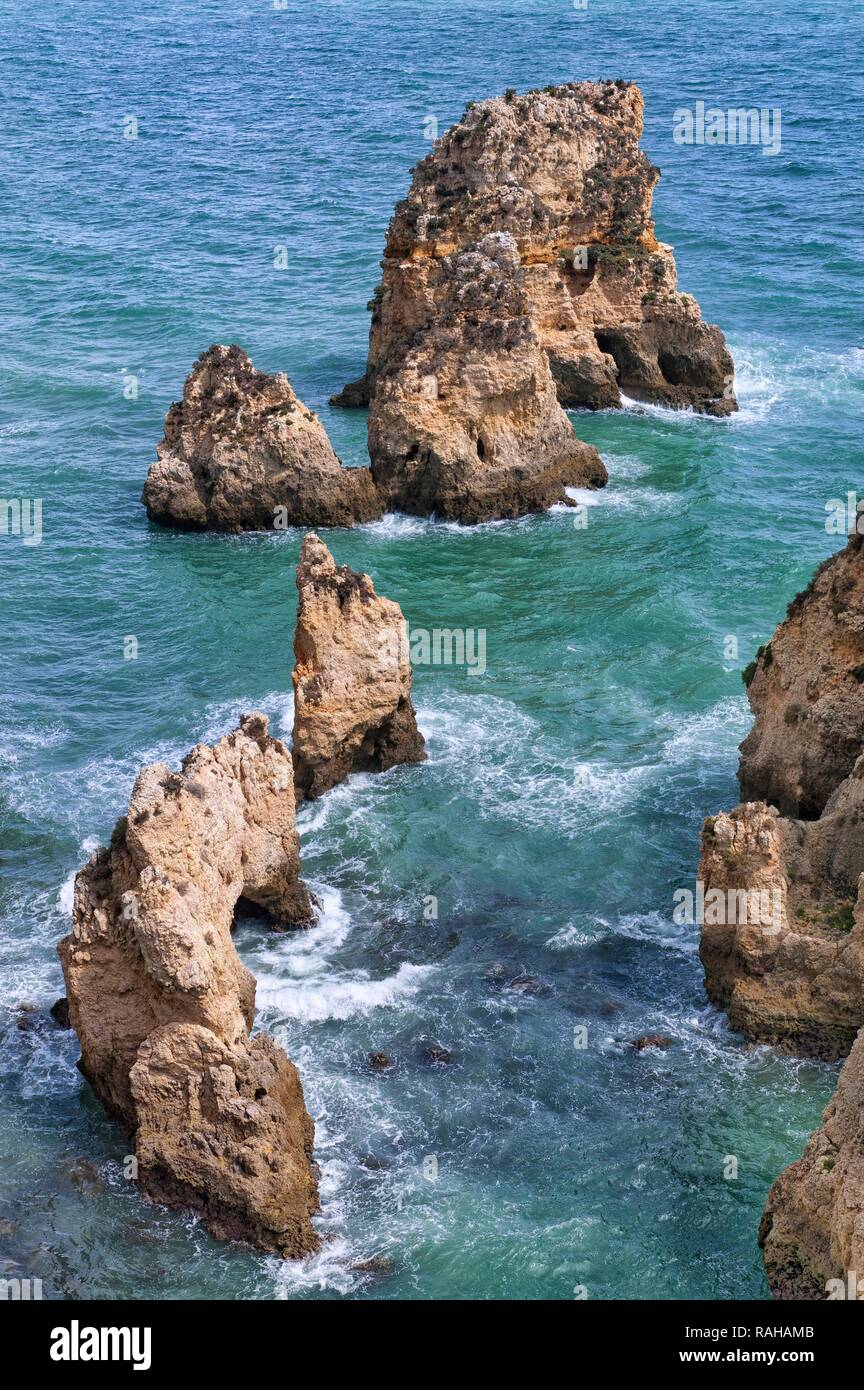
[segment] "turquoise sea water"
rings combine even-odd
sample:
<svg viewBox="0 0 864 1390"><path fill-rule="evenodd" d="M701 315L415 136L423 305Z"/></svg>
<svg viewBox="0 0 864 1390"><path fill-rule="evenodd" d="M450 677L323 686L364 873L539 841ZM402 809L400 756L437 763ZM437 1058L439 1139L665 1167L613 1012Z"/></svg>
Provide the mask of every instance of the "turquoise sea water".
<svg viewBox="0 0 864 1390"><path fill-rule="evenodd" d="M672 893L694 878L701 817L736 801L736 745L750 724L739 673L817 563L839 543L824 530L826 501L862 484L861 10L857 0L788 4L592 0L583 12L563 0L292 0L280 11L265 3L18 4L0 0L3 37L0 496L43 499L43 543L0 537L3 619L0 700L0 1273L42 1277L46 1297L567 1298L767 1298L755 1233L770 1180L799 1152L833 1088L836 1069L747 1047L704 1002L695 928L672 924ZM319 1257L291 1266L213 1241L192 1220L145 1205L121 1173L126 1146L75 1072L75 1039L19 1004L45 1009L63 990L54 944L68 927L72 873L123 811L137 768L223 734L253 706L289 733L296 535L197 538L151 529L137 500L165 412L196 355L212 341L238 341L265 370L286 369L348 463L364 462L365 417L330 409L327 396L360 373L385 227L434 114L443 130L469 99L559 81L605 76L638 80L647 96L646 150L664 172L654 203L659 236L675 245L681 284L725 330L735 356L741 412L727 423L647 408L575 417L578 431L602 451L612 479L579 531L566 511L468 530L399 517L327 537L338 560L368 571L417 626L485 628L487 672L418 667L414 693L431 758L425 766L352 780L300 814L305 874L324 902L324 922L309 934L275 938L246 922L237 944L259 981L260 1018L298 1063L317 1128L326 1242ZM782 108L783 151L674 145L672 112L697 102ZM669 1051L637 1054L625 1043L646 1030L673 1037ZM393 1259L393 1275L375 1280L349 1266L379 1252ZM370 1074L368 1052L392 1054L393 1073ZM430 1067L427 1046L448 1048L452 1065ZM123 660L124 638L135 635L139 659Z"/></svg>

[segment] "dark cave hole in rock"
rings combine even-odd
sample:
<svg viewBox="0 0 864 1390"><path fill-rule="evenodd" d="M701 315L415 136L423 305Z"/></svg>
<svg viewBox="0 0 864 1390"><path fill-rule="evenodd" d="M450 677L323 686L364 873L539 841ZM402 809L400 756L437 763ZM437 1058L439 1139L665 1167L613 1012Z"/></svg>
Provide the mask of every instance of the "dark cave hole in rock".
<svg viewBox="0 0 864 1390"><path fill-rule="evenodd" d="M273 920L272 916L266 908L241 894L235 905L233 926L236 927L245 922L261 922L272 926Z"/></svg>
<svg viewBox="0 0 864 1390"><path fill-rule="evenodd" d="M640 381L645 374L645 362L639 348L638 340L631 341L625 331L613 331L595 330L594 334L597 345L602 352L613 358L621 384Z"/></svg>
<svg viewBox="0 0 864 1390"><path fill-rule="evenodd" d="M564 272L567 288L573 297L582 297L595 279L597 265L596 261L584 268L568 259L565 263Z"/></svg>

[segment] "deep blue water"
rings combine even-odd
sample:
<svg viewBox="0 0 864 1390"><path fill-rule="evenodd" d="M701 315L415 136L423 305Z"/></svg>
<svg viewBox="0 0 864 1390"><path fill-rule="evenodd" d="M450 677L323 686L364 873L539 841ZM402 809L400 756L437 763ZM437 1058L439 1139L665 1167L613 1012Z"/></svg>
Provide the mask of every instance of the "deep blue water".
<svg viewBox="0 0 864 1390"><path fill-rule="evenodd" d="M1 536L3 635L0 704L0 1272L40 1276L48 1297L566 1297L767 1298L755 1234L768 1185L801 1148L834 1084L835 1069L746 1047L704 1003L695 929L672 925L672 892L694 878L701 817L736 801L736 744L749 727L740 671L837 538L825 534L825 502L862 484L861 7L857 0L793 4L592 0L584 13L562 0L291 0L284 11L265 3L0 3L3 47L0 496L43 500L42 544ZM658 235L675 246L681 285L728 334L742 412L727 423L648 409L576 417L578 431L603 451L612 480L580 532L565 511L467 531L399 517L327 538L339 560L368 571L416 625L485 627L488 671L417 668L414 694L431 755L425 766L352 781L301 814L305 873L325 902L325 922L308 936L271 938L244 924L237 944L258 976L261 1016L298 1063L320 1136L324 1253L295 1267L212 1241L193 1221L146 1206L121 1176L125 1144L74 1071L75 1039L45 1023L18 1028L22 1001L44 1010L63 989L53 945L67 928L72 873L122 812L137 768L225 732L244 708L263 707L289 733L296 535L233 538L180 536L150 528L137 499L167 410L197 354L212 341L238 341L265 370L285 369L347 463L365 460L364 416L331 410L326 398L363 369L370 296L390 212L424 150L427 117L447 126L470 99L559 81L626 76L646 93L645 148L664 173L654 201ZM783 150L675 145L672 113L697 101L782 109ZM393 1258L393 1276L373 1282L349 1265L379 1251ZM625 1043L646 1030L674 1037L668 1052L636 1054ZM392 1075L370 1075L365 1056L375 1049L397 1058ZM423 1050L433 1043L453 1052L453 1065L430 1068ZM526 974L541 983L537 994L506 987ZM125 636L138 637L138 660L123 660ZM439 898L438 920L422 915L428 894Z"/></svg>

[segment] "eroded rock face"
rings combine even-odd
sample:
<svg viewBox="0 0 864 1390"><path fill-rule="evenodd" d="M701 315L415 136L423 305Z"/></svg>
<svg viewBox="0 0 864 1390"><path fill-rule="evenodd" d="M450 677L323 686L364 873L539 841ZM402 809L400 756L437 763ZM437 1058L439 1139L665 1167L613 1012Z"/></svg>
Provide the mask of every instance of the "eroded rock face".
<svg viewBox="0 0 864 1390"><path fill-rule="evenodd" d="M130 1078L138 1122L136 1141L140 1187L152 1200L198 1212L214 1236L242 1241L287 1257L301 1257L319 1244L308 1219L318 1206L312 1154L315 1127L306 1110L299 1074L280 1047L264 1034L244 1038L229 1048L210 1030L184 1022L157 1029L142 1044Z"/></svg>
<svg viewBox="0 0 864 1390"><path fill-rule="evenodd" d="M864 696L864 565L861 536L853 536L846 548L820 567L807 589L794 600L770 642L760 652L747 689L756 724L741 746L740 782L748 802L705 823L699 876L707 889L777 892L783 908L772 931L754 923L704 922L701 949L709 996L745 1035L811 1055L833 1058L845 1056L864 1021L864 946L859 885L864 864Z"/></svg>
<svg viewBox="0 0 864 1390"><path fill-rule="evenodd" d="M763 802L743 804L704 823L699 877L705 888L706 904L700 946L708 996L714 1004L728 1012L732 1026L749 1038L777 1045L787 1051L834 1060L846 1055L864 1021L864 856L864 757L860 758L851 777L841 784L818 822L789 820ZM722 895L714 907L710 895L717 889Z"/></svg>
<svg viewBox="0 0 864 1390"><path fill-rule="evenodd" d="M724 415L737 408L732 388L733 364L720 329L703 321L696 300L678 292L672 249L656 241L651 214L652 195L660 174L638 147L643 127L643 97L634 84L584 82L473 103L416 168L407 198L398 204L388 231L381 282L374 299L367 374L334 399L345 406L374 402L380 379L397 369L437 315L443 262L495 232L513 237L523 268L527 311L551 368L561 403L567 407L604 408L620 404L621 395ZM369 439L374 468L381 441Z"/></svg>
<svg viewBox="0 0 864 1390"><path fill-rule="evenodd" d="M305 537L297 570L298 614L294 646L296 658L294 674L295 710L293 749L297 797L316 798L354 771L382 771L400 763L415 763L425 759L424 740L418 730L411 695L411 671L406 623L398 604L376 594L370 577L336 564L328 549L313 532Z"/></svg>
<svg viewBox="0 0 864 1390"><path fill-rule="evenodd" d="M333 451L321 422L296 396L286 375L257 372L248 356L237 346L213 345L199 358L185 383L183 400L172 405L166 416L164 438L157 447L158 458L149 471L142 497L150 519L163 525L195 530L240 531L314 525L349 526L381 516L383 509L368 469L345 469Z"/></svg>
<svg viewBox="0 0 864 1390"><path fill-rule="evenodd" d="M855 533L844 550L827 560L817 571L808 588L791 603L787 617L761 652L747 691L756 724L741 746L740 781L744 799L761 799L776 805L782 814L810 818L818 816L864 747L864 540Z"/></svg>
<svg viewBox="0 0 864 1390"><path fill-rule="evenodd" d="M699 875L706 889L771 895L775 909L765 918L724 915L721 921L705 918L700 949L709 995L745 1036L832 1061L848 1054L835 1095L801 1159L785 1170L773 1185L760 1230L768 1279L776 1297L814 1299L843 1296L842 1288L864 1260L864 948L864 696L864 569L861 537L854 535L844 550L821 566L755 662L748 691L757 722L741 748L740 782L745 796L760 797L705 822Z"/></svg>
<svg viewBox="0 0 864 1390"><path fill-rule="evenodd" d="M771 1188L759 1232L768 1280L775 1298L788 1299L864 1298L864 1086L864 1031L861 1031L841 1072L837 1089L824 1114L822 1126L810 1136L802 1158L785 1169Z"/></svg>
<svg viewBox="0 0 864 1390"><path fill-rule="evenodd" d="M162 1201L195 1209L215 1235L236 1235L262 1248L297 1255L318 1246L309 1218L317 1206L316 1182L309 1160L313 1132L295 1068L270 1039L249 1037L254 1015L255 981L239 960L230 937L234 911L241 898L254 903L284 925L308 925L313 915L308 893L300 879L291 752L269 733L266 717L254 713L214 746L196 745L177 774L161 763L144 768L135 783L127 816L117 824L110 848L97 851L76 878L72 931L58 947L67 987L70 1019L81 1044L81 1069L101 1101L135 1136L141 1189Z"/></svg>
<svg viewBox="0 0 864 1390"><path fill-rule="evenodd" d="M509 234L493 233L462 250L431 262L424 292L434 301L434 311L400 356L391 355L377 375L369 416L369 441L374 481L392 508L416 514L436 513L439 517L468 523L542 510L566 498L565 486L602 486L608 475L596 449L579 441L557 399L554 381L530 315L523 271L515 241Z"/></svg>

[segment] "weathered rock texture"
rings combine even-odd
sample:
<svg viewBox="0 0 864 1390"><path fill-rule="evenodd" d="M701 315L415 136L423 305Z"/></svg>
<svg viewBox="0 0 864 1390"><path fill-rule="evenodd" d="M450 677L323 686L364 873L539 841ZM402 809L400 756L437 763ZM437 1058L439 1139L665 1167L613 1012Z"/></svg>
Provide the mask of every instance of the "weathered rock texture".
<svg viewBox="0 0 864 1390"><path fill-rule="evenodd" d="M720 329L703 322L695 299L676 290L676 271L671 248L656 241L651 216L652 192L660 174L638 147L643 125L643 98L636 85L615 82L571 84L474 103L417 166L407 198L398 204L387 235L381 283L374 296L367 373L333 400L342 405L371 404L370 449L375 481L392 488L404 427L415 418L422 433L429 415L416 376L445 376L438 386L439 409L455 415L473 441L509 410L496 402L502 387L505 402L513 402L511 373L498 382L504 353L514 352L527 377L536 354L531 335L548 362L562 406L600 408L620 405L622 395L724 415L736 408L732 386L733 364ZM516 247L522 274L500 271L496 295L469 290L478 253L488 257L488 234L502 234ZM522 436L517 414L510 426L514 449L531 473L536 467L533 427ZM466 382L452 372L448 353L469 353L473 365ZM405 428L405 477L425 445ZM385 408L394 392L407 398L393 426ZM495 326L486 340L482 325L490 318ZM533 334L514 324L528 318ZM458 313L459 295L472 297Z"/></svg>
<svg viewBox="0 0 864 1390"><path fill-rule="evenodd" d="M213 345L199 358L185 383L183 400L172 405L166 416L164 438L157 447L158 459L150 468L142 496L150 519L163 525L196 530L238 531L314 525L346 526L380 517L383 507L368 470L343 468L330 444L321 421L295 395L286 374L269 375L255 369L249 357L237 346Z"/></svg>
<svg viewBox="0 0 864 1390"><path fill-rule="evenodd" d="M700 952L710 1001L728 1012L732 1026L747 1037L781 1046L786 1050L832 1060L846 1055L864 1021L864 896L859 882L864 872L864 756L829 802L819 822L785 819L763 802L747 803L707 820L703 832L699 876L707 894L719 888L732 908L714 922L707 906L701 934Z"/></svg>
<svg viewBox="0 0 864 1390"><path fill-rule="evenodd" d="M242 898L267 911L279 924L308 925L312 915L308 893L300 880L291 752L269 733L266 717L254 713L214 746L196 745L177 774L161 763L144 768L135 782L127 816L118 823L109 848L97 851L76 878L72 931L59 945L72 1022L82 1049L79 1066L106 1109L134 1134L141 1190L162 1202L192 1208L216 1235L241 1238L260 1248L298 1256L318 1246L309 1216L317 1209L317 1188L311 1161L313 1131L295 1066L269 1038L251 1035L256 981L239 960L230 937L235 908Z"/></svg>
<svg viewBox="0 0 864 1390"><path fill-rule="evenodd" d="M817 817L841 781L848 776L864 744L864 538L855 533L844 550L829 558L816 572L808 588L791 602L786 619L759 654L747 691L756 722L741 747L740 781L744 799L762 799L776 805L783 815Z"/></svg>
<svg viewBox="0 0 864 1390"><path fill-rule="evenodd" d="M369 441L375 482L395 509L469 523L547 509L553 502L566 501L566 486L602 486L608 473L595 449L577 440L570 421L559 404L549 365L528 311L524 274L515 241L506 233L491 233L466 249L432 262L426 288L435 301L434 317L414 334L410 347L397 359L391 358L378 374L369 416Z"/></svg>
<svg viewBox="0 0 864 1390"><path fill-rule="evenodd" d="M778 1298L828 1298L827 1280L846 1281L849 1271L864 1272L864 1031L864 908L864 555L861 536L853 535L845 549L821 566L746 675L756 725L741 747L740 781L745 797L756 798L705 822L699 875L706 889L776 892L779 910L771 922L704 921L700 951L709 995L745 1036L832 1061L849 1053L836 1093L802 1158L780 1174L771 1191L760 1231L769 1283Z"/></svg>
<svg viewBox="0 0 864 1390"><path fill-rule="evenodd" d="M336 565L328 549L313 532L305 536L297 572L299 603L294 648L297 662L294 671L295 713L293 748L297 797L316 798L354 771L383 771L396 764L421 762L426 756L411 700L411 671L406 623L399 605L376 594L370 577Z"/></svg>
<svg viewBox="0 0 864 1390"><path fill-rule="evenodd" d="M699 876L707 889L778 891L782 902L781 922L768 931L761 923L704 923L701 950L709 995L747 1036L830 1059L845 1055L864 1020L864 910L858 881L864 867L864 693L864 554L861 537L854 535L845 549L820 567L807 589L790 604L787 615L748 673L748 695L757 720L741 747L740 777L745 804L705 822Z"/></svg>
<svg viewBox="0 0 864 1390"><path fill-rule="evenodd" d="M838 1087L824 1114L822 1126L810 1136L802 1158L785 1169L771 1187L758 1239L763 1247L767 1278L776 1298L818 1300L842 1297L864 1299L864 1034L862 1030L841 1072ZM840 1281L832 1290L828 1281Z"/></svg>

